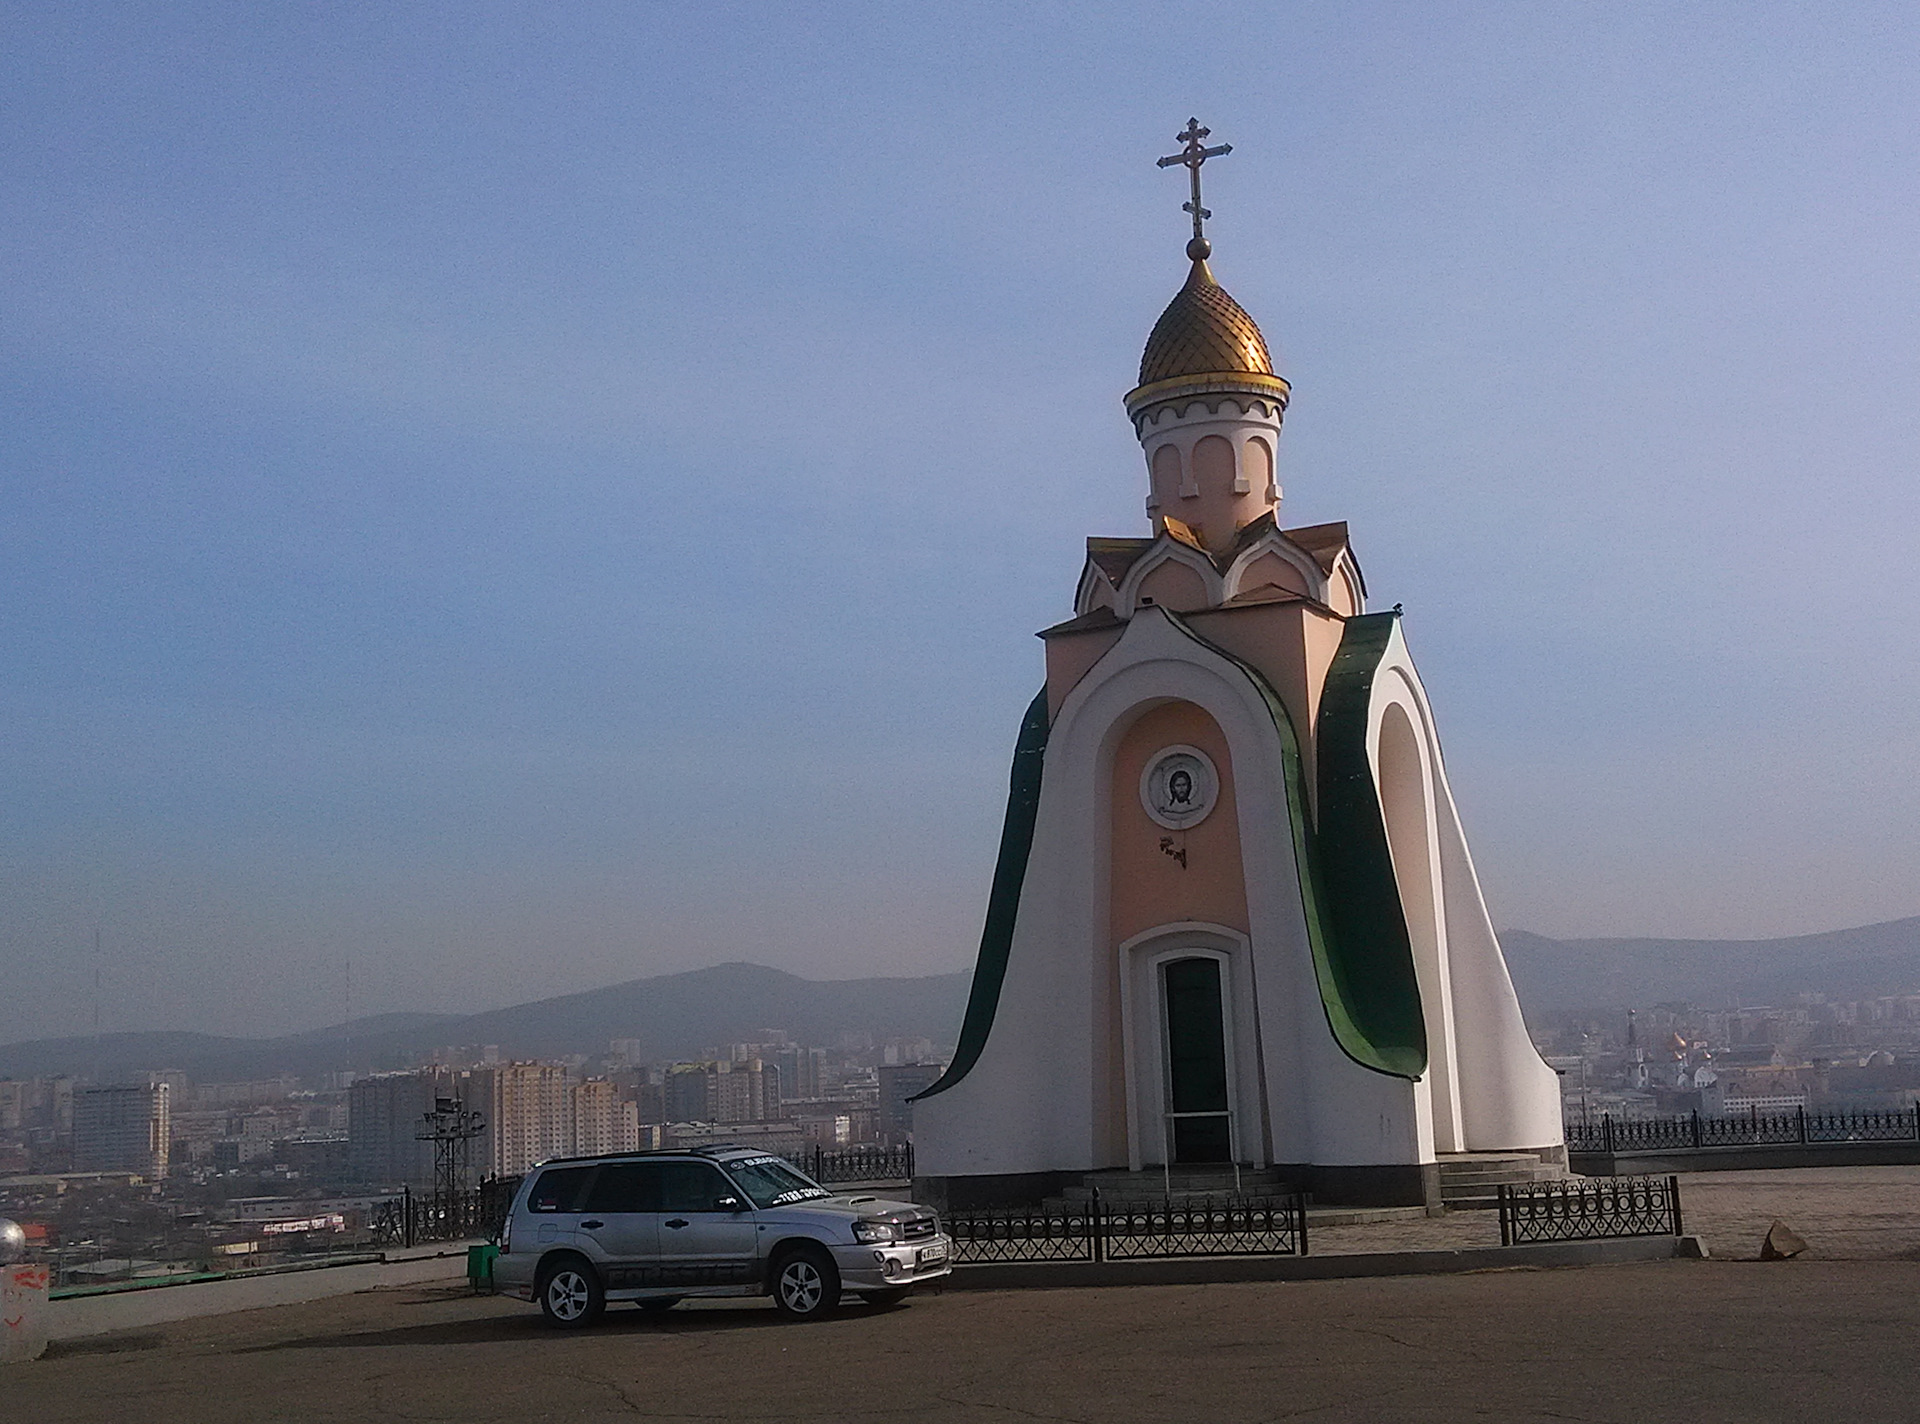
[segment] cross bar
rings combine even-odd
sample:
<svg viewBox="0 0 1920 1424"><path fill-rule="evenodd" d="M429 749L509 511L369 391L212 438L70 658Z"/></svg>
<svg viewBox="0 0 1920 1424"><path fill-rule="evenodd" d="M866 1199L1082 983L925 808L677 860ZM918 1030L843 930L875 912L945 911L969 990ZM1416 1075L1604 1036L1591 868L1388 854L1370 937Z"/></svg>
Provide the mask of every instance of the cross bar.
<svg viewBox="0 0 1920 1424"><path fill-rule="evenodd" d="M1177 154L1159 158L1155 165L1163 169L1174 165L1186 166L1190 173L1190 199L1182 208L1193 217L1193 239L1190 245L1190 253L1198 261L1206 255L1203 221L1212 215L1201 203L1201 167L1208 159L1230 154L1233 148L1229 143L1206 148L1203 141L1210 135L1210 130L1199 125L1197 118L1190 118L1188 127L1175 138L1183 143L1183 150Z"/></svg>

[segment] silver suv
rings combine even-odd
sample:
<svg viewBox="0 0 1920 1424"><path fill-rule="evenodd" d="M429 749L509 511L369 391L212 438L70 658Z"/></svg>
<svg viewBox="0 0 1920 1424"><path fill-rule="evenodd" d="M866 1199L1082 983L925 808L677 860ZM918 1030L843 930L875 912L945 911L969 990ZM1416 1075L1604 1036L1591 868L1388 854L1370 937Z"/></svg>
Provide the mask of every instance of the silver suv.
<svg viewBox="0 0 1920 1424"><path fill-rule="evenodd" d="M529 1171L511 1203L493 1273L496 1289L524 1300L538 1300L547 1322L562 1329L592 1324L610 1300L631 1300L649 1310L665 1310L687 1297L772 1295L777 1308L792 1319L811 1318L831 1309L848 1290L875 1304L895 1304L917 1284L950 1273L953 1247L933 1211L915 1204L830 1192L781 1158L746 1149L717 1147L684 1152L660 1152L552 1160Z"/></svg>

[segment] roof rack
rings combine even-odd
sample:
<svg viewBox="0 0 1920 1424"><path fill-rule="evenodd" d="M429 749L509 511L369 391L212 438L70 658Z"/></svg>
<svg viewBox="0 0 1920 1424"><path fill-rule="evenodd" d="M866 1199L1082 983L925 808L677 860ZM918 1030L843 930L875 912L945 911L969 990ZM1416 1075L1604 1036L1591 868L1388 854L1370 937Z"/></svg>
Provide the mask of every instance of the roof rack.
<svg viewBox="0 0 1920 1424"><path fill-rule="evenodd" d="M551 1157L532 1164L533 1168L573 1163L627 1160L638 1158L697 1156L710 1157L729 1152L759 1152L763 1150L736 1143L716 1143L680 1148L642 1149ZM772 1156L780 1155L775 1153L763 1153Z"/></svg>

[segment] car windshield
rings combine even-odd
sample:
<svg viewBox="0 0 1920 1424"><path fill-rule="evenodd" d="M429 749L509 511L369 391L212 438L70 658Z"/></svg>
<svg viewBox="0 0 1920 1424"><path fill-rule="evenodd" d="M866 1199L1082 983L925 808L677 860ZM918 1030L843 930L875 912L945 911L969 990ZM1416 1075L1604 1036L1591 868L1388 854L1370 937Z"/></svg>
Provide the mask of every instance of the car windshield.
<svg viewBox="0 0 1920 1424"><path fill-rule="evenodd" d="M831 1194L780 1157L765 1156L742 1161L730 1161L725 1165L733 1179L759 1209L826 1197Z"/></svg>

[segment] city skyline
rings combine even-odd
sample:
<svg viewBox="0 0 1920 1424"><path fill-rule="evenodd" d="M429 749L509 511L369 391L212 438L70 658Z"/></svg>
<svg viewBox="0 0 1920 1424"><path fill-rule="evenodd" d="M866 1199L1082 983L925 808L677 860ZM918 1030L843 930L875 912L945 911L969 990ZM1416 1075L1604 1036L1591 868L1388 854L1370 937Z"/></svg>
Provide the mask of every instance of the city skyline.
<svg viewBox="0 0 1920 1424"><path fill-rule="evenodd" d="M963 970L977 943L1017 715L1041 674L1029 633L1065 617L1082 533L1141 534L1146 477L1120 406L1148 327L1182 275L1184 178L1152 169L1191 112L1235 152L1206 171L1216 270L1266 331L1295 393L1277 458L1290 523L1348 519L1375 608L1405 601L1497 925L1555 936L1772 937L1910 916L1920 805L1912 715L1914 436L1917 20L1905 9L1706 6L1679 13L1273 9L1238 52L1139 43L1165 17L965 6L937 18L842 6L818 18L580 10L550 26L512 8L456 24L410 8L352 17L40 10L10 46L0 336L9 517L0 538L4 857L0 1041L158 1027L277 1033L395 1009L462 1012L741 958L821 978Z"/></svg>

